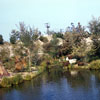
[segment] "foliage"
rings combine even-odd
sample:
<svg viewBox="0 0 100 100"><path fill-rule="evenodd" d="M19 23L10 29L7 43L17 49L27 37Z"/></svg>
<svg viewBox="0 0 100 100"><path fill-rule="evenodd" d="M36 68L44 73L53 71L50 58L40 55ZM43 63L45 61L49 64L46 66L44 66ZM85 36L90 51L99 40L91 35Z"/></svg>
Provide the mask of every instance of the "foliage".
<svg viewBox="0 0 100 100"><path fill-rule="evenodd" d="M0 34L0 44L3 44L4 43L3 38L2 34L1 36Z"/></svg>
<svg viewBox="0 0 100 100"><path fill-rule="evenodd" d="M48 43L48 39L46 37L42 36L41 35L39 39L41 40L41 41L46 43L47 41Z"/></svg>
<svg viewBox="0 0 100 100"><path fill-rule="evenodd" d="M15 44L17 39L16 40L16 36L15 35L11 35L10 39L10 43Z"/></svg>
<svg viewBox="0 0 100 100"><path fill-rule="evenodd" d="M23 82L23 79L21 75L19 74L13 77L12 78L11 80L13 85L16 84L16 85Z"/></svg>
<svg viewBox="0 0 100 100"><path fill-rule="evenodd" d="M96 19L94 16L91 21L89 23L88 27L91 33L95 34L97 34L95 35L100 34L100 18Z"/></svg>
<svg viewBox="0 0 100 100"><path fill-rule="evenodd" d="M79 21L76 27L73 22L71 22L71 26L68 26L66 32L74 33L78 33L82 34L87 33L85 31L85 27L80 24L80 23Z"/></svg>
<svg viewBox="0 0 100 100"><path fill-rule="evenodd" d="M58 57L59 55L60 50L60 46L58 45L59 41L57 38L53 38L49 43L44 44L43 49L44 47L44 52L47 53L54 58Z"/></svg>
<svg viewBox="0 0 100 100"><path fill-rule="evenodd" d="M4 64L5 68L10 70L13 69L14 71L15 67L15 60L13 59L8 59L8 61L5 61Z"/></svg>
<svg viewBox="0 0 100 100"><path fill-rule="evenodd" d="M1 87L10 87L11 86L11 82L10 78L4 77L3 76L1 83L0 82Z"/></svg>
<svg viewBox="0 0 100 100"><path fill-rule="evenodd" d="M32 38L34 41L38 40L38 34L33 34Z"/></svg>
<svg viewBox="0 0 100 100"><path fill-rule="evenodd" d="M63 68L63 64L56 59L57 60L53 60L53 64L52 62L51 67L53 66L53 68Z"/></svg>
<svg viewBox="0 0 100 100"><path fill-rule="evenodd" d="M26 75L24 78L24 80L28 80L26 81L31 80L31 75Z"/></svg>
<svg viewBox="0 0 100 100"><path fill-rule="evenodd" d="M5 48L1 49L0 53L0 57L1 61L5 62L6 61L8 60L10 55L9 50L10 49L6 49Z"/></svg>
<svg viewBox="0 0 100 100"><path fill-rule="evenodd" d="M70 54L72 51L72 47L74 43L73 42L72 34L68 33L67 32L64 36L64 41L62 46L60 50L62 56L65 55Z"/></svg>
<svg viewBox="0 0 100 100"><path fill-rule="evenodd" d="M94 60L96 61L92 61L89 66L90 69L100 69L100 60Z"/></svg>
<svg viewBox="0 0 100 100"><path fill-rule="evenodd" d="M40 66L44 69L46 69L47 65L47 62L45 61L43 61Z"/></svg>
<svg viewBox="0 0 100 100"><path fill-rule="evenodd" d="M31 61L32 59L32 64L36 66L39 65L40 65L41 61L42 61L42 57L40 57L38 53L35 53L32 57Z"/></svg>
<svg viewBox="0 0 100 100"><path fill-rule="evenodd" d="M88 52L87 56L89 60L89 62L93 60L99 59L100 57L100 41L98 37L96 36L93 40L93 44L91 50Z"/></svg>
<svg viewBox="0 0 100 100"><path fill-rule="evenodd" d="M53 36L53 38L59 38L64 39L64 35L62 33L58 32L59 33L54 33Z"/></svg>

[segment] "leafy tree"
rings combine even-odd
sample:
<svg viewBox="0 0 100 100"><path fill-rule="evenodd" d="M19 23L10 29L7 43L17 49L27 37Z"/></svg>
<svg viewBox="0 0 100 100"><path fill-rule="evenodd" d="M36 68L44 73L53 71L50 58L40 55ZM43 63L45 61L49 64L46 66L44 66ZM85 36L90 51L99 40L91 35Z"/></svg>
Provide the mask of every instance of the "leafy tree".
<svg viewBox="0 0 100 100"><path fill-rule="evenodd" d="M27 53L29 60L29 68L31 65L31 58L34 45L33 40L34 31L31 27L27 27L24 23L20 22L22 23L19 23L19 30L18 31L14 30L12 32L15 37L22 42L25 47L28 48L28 53L27 51L28 55Z"/></svg>
<svg viewBox="0 0 100 100"><path fill-rule="evenodd" d="M97 20L94 16L91 21L89 23L88 27L91 33L95 34L97 34L95 35L100 34L100 16Z"/></svg>
<svg viewBox="0 0 100 100"><path fill-rule="evenodd" d="M17 40L15 35L11 35L10 40L11 43L14 44L16 43L16 39Z"/></svg>
<svg viewBox="0 0 100 100"><path fill-rule="evenodd" d="M93 44L91 50L89 51L87 56L88 56L89 61L95 60L100 58L100 41L98 37L96 36L97 37L93 38Z"/></svg>
<svg viewBox="0 0 100 100"><path fill-rule="evenodd" d="M0 44L3 44L3 37L4 36L0 35Z"/></svg>
<svg viewBox="0 0 100 100"><path fill-rule="evenodd" d="M66 32L75 33L80 33L81 34L86 33L85 28L85 27L80 24L80 23L79 21L76 27L73 22L72 24L71 22L71 26L68 26L66 30Z"/></svg>
<svg viewBox="0 0 100 100"><path fill-rule="evenodd" d="M44 52L47 53L53 57L54 57L54 58L59 56L60 46L58 44L59 40L57 38L53 38L49 43L47 43L43 46L44 48Z"/></svg>

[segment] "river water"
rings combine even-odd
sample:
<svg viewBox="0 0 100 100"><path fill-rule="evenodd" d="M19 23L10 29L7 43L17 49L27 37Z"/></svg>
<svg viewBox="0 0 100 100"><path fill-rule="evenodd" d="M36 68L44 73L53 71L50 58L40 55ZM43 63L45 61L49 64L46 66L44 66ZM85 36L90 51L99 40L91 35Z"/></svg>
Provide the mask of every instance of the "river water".
<svg viewBox="0 0 100 100"><path fill-rule="evenodd" d="M18 86L15 86L11 88L1 88L0 91L0 100L100 100L100 72L98 71L81 71L77 70L79 71L68 71L64 72L58 71L53 71L47 72L30 81L27 81L23 83Z"/></svg>

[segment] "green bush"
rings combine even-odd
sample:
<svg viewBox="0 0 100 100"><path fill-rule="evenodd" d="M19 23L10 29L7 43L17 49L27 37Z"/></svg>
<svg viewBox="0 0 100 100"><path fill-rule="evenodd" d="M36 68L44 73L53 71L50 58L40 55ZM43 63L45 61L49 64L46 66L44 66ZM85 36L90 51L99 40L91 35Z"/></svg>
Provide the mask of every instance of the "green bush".
<svg viewBox="0 0 100 100"><path fill-rule="evenodd" d="M15 69L15 61L13 60L9 60L9 62L5 62L4 65L6 69L11 69L9 70L14 69Z"/></svg>
<svg viewBox="0 0 100 100"><path fill-rule="evenodd" d="M46 37L40 36L39 40L40 38L40 41L44 42L48 42L48 39Z"/></svg>
<svg viewBox="0 0 100 100"><path fill-rule="evenodd" d="M31 75L26 75L24 78L24 80L28 80L26 81L31 80Z"/></svg>
<svg viewBox="0 0 100 100"><path fill-rule="evenodd" d="M15 44L17 39L16 40L16 36L12 35L11 35L10 39L10 43Z"/></svg>
<svg viewBox="0 0 100 100"><path fill-rule="evenodd" d="M38 40L38 34L34 34L32 37L32 38L34 41Z"/></svg>
<svg viewBox="0 0 100 100"><path fill-rule="evenodd" d="M0 35L0 44L1 44L5 43L3 41L3 37L4 36Z"/></svg>
<svg viewBox="0 0 100 100"><path fill-rule="evenodd" d="M39 65L41 66L41 70L45 70L47 65L46 61L44 61Z"/></svg>
<svg viewBox="0 0 100 100"><path fill-rule="evenodd" d="M12 84L18 84L23 82L23 79L21 75L19 74L17 75L12 78Z"/></svg>
<svg viewBox="0 0 100 100"><path fill-rule="evenodd" d="M0 84L2 88L3 87L9 87L13 84L11 84L11 79L6 77L3 77L3 78Z"/></svg>
<svg viewBox="0 0 100 100"><path fill-rule="evenodd" d="M54 33L53 36L53 38L59 38L64 39L64 37L62 33L58 32L59 33Z"/></svg>
<svg viewBox="0 0 100 100"><path fill-rule="evenodd" d="M96 61L92 61L89 66L90 69L100 69L100 60L94 60Z"/></svg>

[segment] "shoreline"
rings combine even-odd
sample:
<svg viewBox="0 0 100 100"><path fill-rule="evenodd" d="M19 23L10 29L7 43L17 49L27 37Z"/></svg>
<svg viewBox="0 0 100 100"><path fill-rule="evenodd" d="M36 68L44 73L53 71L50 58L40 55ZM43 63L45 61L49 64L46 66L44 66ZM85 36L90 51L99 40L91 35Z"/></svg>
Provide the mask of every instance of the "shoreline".
<svg viewBox="0 0 100 100"><path fill-rule="evenodd" d="M26 81L30 81L31 80L39 75L45 71L43 69L42 71L38 71L26 72L21 72L15 73L9 72L10 74L10 76L4 76L1 78L0 79L0 88L7 88L11 87L15 85L18 85ZM94 70L100 70L98 69L92 69L88 66L77 66L73 65L73 66L69 68L68 66L64 66L62 69L62 71L67 71L67 70L71 71L76 70L91 70L89 71ZM49 70L52 69L54 68L49 68ZM60 68L55 68L58 69Z"/></svg>
<svg viewBox="0 0 100 100"><path fill-rule="evenodd" d="M0 88L8 88L13 86L16 85L23 83L25 81L29 81L34 78L41 74L43 72L33 71L31 72L25 72L13 73L9 76L3 76L0 80Z"/></svg>

